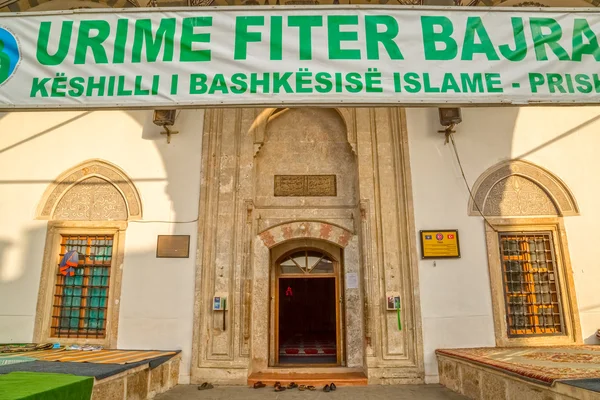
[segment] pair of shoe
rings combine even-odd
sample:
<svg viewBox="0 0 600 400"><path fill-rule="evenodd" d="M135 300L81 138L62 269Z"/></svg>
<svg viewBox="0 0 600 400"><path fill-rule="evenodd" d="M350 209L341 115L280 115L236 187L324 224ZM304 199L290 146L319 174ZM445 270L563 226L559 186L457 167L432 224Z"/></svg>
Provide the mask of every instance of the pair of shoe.
<svg viewBox="0 0 600 400"><path fill-rule="evenodd" d="M289 383L287 387L283 386L280 385L282 384L278 381L277 381L274 386L274 390L277 392L283 391L287 389L293 389L298 387L298 385L294 382Z"/></svg>
<svg viewBox="0 0 600 400"><path fill-rule="evenodd" d="M305 386L307 385L301 385L298 387L299 391L303 391L308 390L312 391L316 390L316 387L311 385Z"/></svg>
<svg viewBox="0 0 600 400"><path fill-rule="evenodd" d="M336 385L332 382L331 384L325 385L325 387L323 389L324 393L325 392L335 391L337 389Z"/></svg>
<svg viewBox="0 0 600 400"><path fill-rule="evenodd" d="M205 390L212 389L214 387L211 383L205 382L198 386L198 390Z"/></svg>

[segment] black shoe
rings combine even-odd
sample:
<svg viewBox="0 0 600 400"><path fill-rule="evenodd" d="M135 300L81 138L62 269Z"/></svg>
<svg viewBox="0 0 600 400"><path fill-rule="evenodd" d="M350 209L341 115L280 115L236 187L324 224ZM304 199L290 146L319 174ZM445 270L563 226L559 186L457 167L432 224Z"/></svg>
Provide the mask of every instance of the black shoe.
<svg viewBox="0 0 600 400"><path fill-rule="evenodd" d="M330 385L325 385L325 387L323 389L324 392L330 392L331 390Z"/></svg>
<svg viewBox="0 0 600 400"><path fill-rule="evenodd" d="M275 392L279 392L287 390L285 389L287 388L280 385L276 385L274 389Z"/></svg>
<svg viewBox="0 0 600 400"><path fill-rule="evenodd" d="M337 387L335 387L337 386L333 383L330 384L330 389L331 391L335 391Z"/></svg>

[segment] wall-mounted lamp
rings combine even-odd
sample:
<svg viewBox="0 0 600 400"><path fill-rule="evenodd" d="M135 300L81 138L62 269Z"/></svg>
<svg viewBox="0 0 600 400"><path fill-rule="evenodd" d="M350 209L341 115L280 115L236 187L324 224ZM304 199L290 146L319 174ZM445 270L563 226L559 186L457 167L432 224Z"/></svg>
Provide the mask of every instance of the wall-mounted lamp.
<svg viewBox="0 0 600 400"><path fill-rule="evenodd" d="M439 108L439 120L441 125L444 126L456 125L462 122L461 108Z"/></svg>
<svg viewBox="0 0 600 400"><path fill-rule="evenodd" d="M176 109L171 109L167 110L155 110L153 116L153 123L156 125L161 126L166 130L160 133L167 135L167 143L170 144L171 139L171 135L179 133L178 131L174 131L169 128L174 125L176 117Z"/></svg>
<svg viewBox="0 0 600 400"><path fill-rule="evenodd" d="M449 137L454 131L454 127L458 124L462 122L461 108L439 108L439 119L440 125L444 126L444 130L437 131L440 133L444 133L446 140L445 142L448 143Z"/></svg>

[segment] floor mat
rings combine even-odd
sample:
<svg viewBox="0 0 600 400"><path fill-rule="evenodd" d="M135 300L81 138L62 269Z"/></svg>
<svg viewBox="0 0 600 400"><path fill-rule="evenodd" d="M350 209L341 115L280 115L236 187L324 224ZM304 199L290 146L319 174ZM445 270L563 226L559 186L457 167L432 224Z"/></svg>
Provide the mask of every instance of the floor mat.
<svg viewBox="0 0 600 400"><path fill-rule="evenodd" d="M63 374L45 373L16 372L4 375L0 375L0 400L17 400L21 399L32 400L91 400L92 390L94 382L93 378Z"/></svg>
<svg viewBox="0 0 600 400"><path fill-rule="evenodd" d="M26 353L0 353L1 358L21 357L25 354L28 357L34 358L38 360L66 362L84 362L106 364L122 364L133 363L161 356L173 355L177 352L153 351L119 350L108 350L88 351L57 349L52 350L32 351Z"/></svg>
<svg viewBox="0 0 600 400"><path fill-rule="evenodd" d="M456 357L472 361L520 375L521 376L545 383L550 384L557 380L600 378L600 346L564 346L566 347L506 348L488 348L452 349L436 350L437 354Z"/></svg>
<svg viewBox="0 0 600 400"><path fill-rule="evenodd" d="M35 361L35 359L30 357L25 357L21 356L17 357L4 357L0 356L0 366L17 364L25 362L30 362Z"/></svg>
<svg viewBox="0 0 600 400"><path fill-rule="evenodd" d="M334 339L320 338L305 338L301 336L297 336L289 339L280 345L280 350L279 352L280 356L297 357L319 357L336 355L336 344Z"/></svg>
<svg viewBox="0 0 600 400"><path fill-rule="evenodd" d="M580 388L600 393L600 378L598 379L590 379L572 380L568 380L560 381L561 383Z"/></svg>
<svg viewBox="0 0 600 400"><path fill-rule="evenodd" d="M124 364L110 364L88 363L64 362L36 361L25 363L0 366L0 375L6 374L17 371L26 372L34 372L57 373L94 377L99 380L106 378L137 367L141 365L149 364L151 370L172 358L173 356L169 355L154 358L134 363Z"/></svg>

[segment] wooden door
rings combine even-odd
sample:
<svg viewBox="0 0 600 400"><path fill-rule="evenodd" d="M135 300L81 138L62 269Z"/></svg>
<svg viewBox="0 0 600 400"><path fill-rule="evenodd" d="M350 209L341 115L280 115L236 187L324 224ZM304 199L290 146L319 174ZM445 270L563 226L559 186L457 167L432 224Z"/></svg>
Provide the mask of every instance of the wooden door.
<svg viewBox="0 0 600 400"><path fill-rule="evenodd" d="M281 281L289 282L294 279L303 279L309 282L318 279L328 279L333 280L334 290L330 296L334 296L336 359L336 363L326 364L312 364L308 363L292 364L296 367L301 366L337 366L342 365L343 356L342 323L341 313L340 266L339 260L340 254L338 249L337 258L319 249L313 248L296 248L287 252L275 262L272 284L272 292L274 296L274 319L273 324L275 345L271 347L275 353L273 358L275 365L283 365L280 361L280 314L281 296Z"/></svg>

